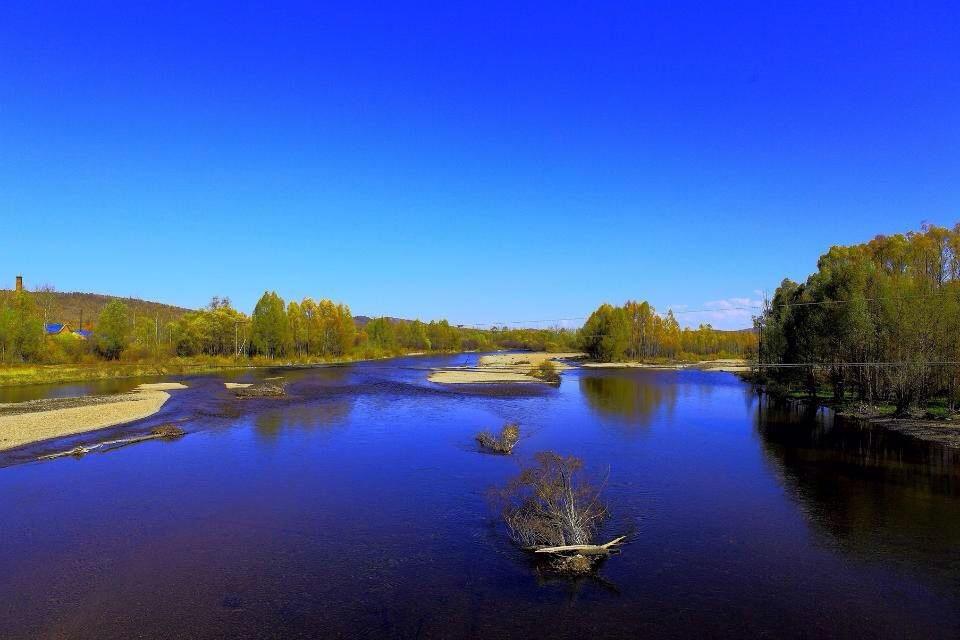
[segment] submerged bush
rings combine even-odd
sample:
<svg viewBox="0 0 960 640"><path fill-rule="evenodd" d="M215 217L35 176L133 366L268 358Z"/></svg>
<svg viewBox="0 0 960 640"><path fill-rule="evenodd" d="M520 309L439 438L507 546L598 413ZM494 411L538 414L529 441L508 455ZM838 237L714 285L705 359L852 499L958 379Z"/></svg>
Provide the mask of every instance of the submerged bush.
<svg viewBox="0 0 960 640"><path fill-rule="evenodd" d="M476 439L482 447L497 453L508 454L512 452L519 439L519 426L514 423L507 423L496 436L488 431L483 431L476 436Z"/></svg>
<svg viewBox="0 0 960 640"><path fill-rule="evenodd" d="M525 468L507 486L500 496L503 502L502 515L512 538L517 544L525 548L552 547L570 545L590 545L599 526L607 514L606 506L602 503L599 493L583 476L583 460L573 456L564 456L548 451L535 454L536 465Z"/></svg>
<svg viewBox="0 0 960 640"><path fill-rule="evenodd" d="M150 435L166 439L173 439L181 437L186 433L183 429L172 423L168 423L154 428L150 431Z"/></svg>

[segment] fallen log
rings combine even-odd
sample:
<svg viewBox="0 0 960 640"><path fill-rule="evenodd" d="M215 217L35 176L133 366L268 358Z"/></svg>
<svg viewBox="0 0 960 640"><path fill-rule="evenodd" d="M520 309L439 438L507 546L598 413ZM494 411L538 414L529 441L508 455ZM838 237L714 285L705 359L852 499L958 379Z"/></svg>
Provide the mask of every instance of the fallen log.
<svg viewBox="0 0 960 640"><path fill-rule="evenodd" d="M103 447L117 447L155 439L174 439L185 435L185 431L174 424L165 424L151 430L149 434L114 440L106 441L91 445L80 445L69 450L56 453L38 456L37 460L49 460L68 456L81 457L86 454Z"/></svg>
<svg viewBox="0 0 960 640"><path fill-rule="evenodd" d="M538 547L531 549L534 553L553 554L557 554L574 553L587 556L592 555L607 555L626 539L626 536L621 536L601 545L568 545L548 547Z"/></svg>

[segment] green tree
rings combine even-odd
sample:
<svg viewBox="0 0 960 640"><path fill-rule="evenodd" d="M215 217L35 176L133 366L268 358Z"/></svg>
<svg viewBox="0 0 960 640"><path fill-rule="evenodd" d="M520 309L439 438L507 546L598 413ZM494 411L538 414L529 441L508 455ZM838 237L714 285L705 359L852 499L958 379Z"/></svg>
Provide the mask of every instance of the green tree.
<svg viewBox="0 0 960 640"><path fill-rule="evenodd" d="M292 341L288 319L284 307L284 301L274 292L265 292L256 305L251 320L251 338L253 347L255 351L268 357L281 357L286 354Z"/></svg>
<svg viewBox="0 0 960 640"><path fill-rule="evenodd" d="M592 313L581 330L581 346L594 359L610 362L623 360L630 344L630 330L628 320L624 310L605 303Z"/></svg>
<svg viewBox="0 0 960 640"><path fill-rule="evenodd" d="M367 339L369 345L384 351L391 351L395 350L397 345L396 334L396 330L392 322L385 317L371 319L364 328Z"/></svg>
<svg viewBox="0 0 960 640"><path fill-rule="evenodd" d="M130 324L127 306L122 301L114 299L105 305L99 316L96 328L97 350L104 357L108 359L118 359L126 346L130 332Z"/></svg>
<svg viewBox="0 0 960 640"><path fill-rule="evenodd" d="M28 292L21 291L11 294L0 308L0 356L7 362L21 362L38 359L43 349L43 324L34 300Z"/></svg>

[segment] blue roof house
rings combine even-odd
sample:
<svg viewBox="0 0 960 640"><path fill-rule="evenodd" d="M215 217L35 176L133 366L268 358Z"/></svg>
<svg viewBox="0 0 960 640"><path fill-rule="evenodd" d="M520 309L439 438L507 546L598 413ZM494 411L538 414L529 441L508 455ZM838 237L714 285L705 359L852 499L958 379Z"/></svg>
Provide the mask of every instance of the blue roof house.
<svg viewBox="0 0 960 640"><path fill-rule="evenodd" d="M68 333L70 333L70 329L68 325L64 323L49 323L45 325L45 331L46 335L58 335Z"/></svg>

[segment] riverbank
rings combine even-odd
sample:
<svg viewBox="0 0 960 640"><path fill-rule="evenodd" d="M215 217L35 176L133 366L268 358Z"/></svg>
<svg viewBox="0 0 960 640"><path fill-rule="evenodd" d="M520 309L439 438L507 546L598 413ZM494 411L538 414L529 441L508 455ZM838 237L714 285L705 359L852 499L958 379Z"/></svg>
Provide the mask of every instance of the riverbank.
<svg viewBox="0 0 960 640"><path fill-rule="evenodd" d="M18 365L0 367L0 387L21 386L35 384L53 384L154 376L201 374L232 369L246 368L242 365L212 361L206 362L170 361L162 363L137 363L101 362L90 364Z"/></svg>
<svg viewBox="0 0 960 640"><path fill-rule="evenodd" d="M830 409L839 418L871 427L878 427L911 436L924 441L931 442L954 448L960 448L960 412L951 412L940 406L933 404L913 409L905 415L897 415L893 405L874 405L847 400L842 402L835 401L828 395L819 394L815 397L795 391L786 391L773 384L766 384L744 376L745 381L751 383L769 397L781 402L803 407L820 407Z"/></svg>
<svg viewBox="0 0 960 640"><path fill-rule="evenodd" d="M105 361L86 364L12 365L0 366L0 387L21 386L36 384L53 384L142 377L194 375L250 369L297 368L354 363L410 356L428 355L421 352L410 353L375 355L359 354L355 357L346 357L323 359L288 359L248 358L236 359L227 357L219 358L194 358L186 359L176 358L156 363L152 362L131 363L112 361Z"/></svg>
<svg viewBox="0 0 960 640"><path fill-rule="evenodd" d="M145 418L156 413L171 396L165 389L182 388L168 384L158 388L145 385L137 391L115 395L54 398L15 403L0 404L0 452L36 442L88 432Z"/></svg>
<svg viewBox="0 0 960 640"><path fill-rule="evenodd" d="M582 358L584 354L576 353L522 352L524 353L514 353L492 354L481 356L476 367L439 368L432 371L428 378L429 381L442 384L478 384L501 383L545 383L541 379L532 375L532 370L548 361L552 362L557 371L561 372L571 366L563 360Z"/></svg>

